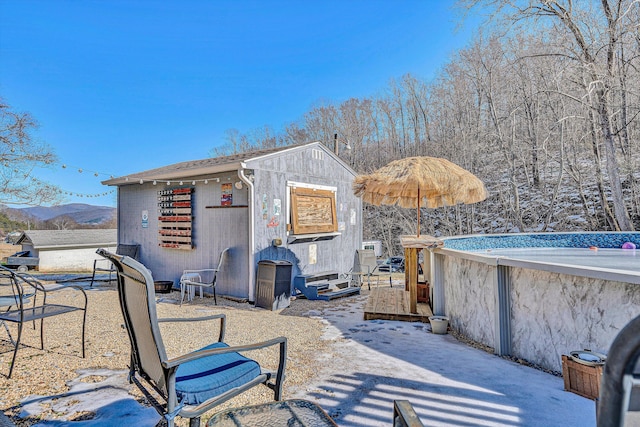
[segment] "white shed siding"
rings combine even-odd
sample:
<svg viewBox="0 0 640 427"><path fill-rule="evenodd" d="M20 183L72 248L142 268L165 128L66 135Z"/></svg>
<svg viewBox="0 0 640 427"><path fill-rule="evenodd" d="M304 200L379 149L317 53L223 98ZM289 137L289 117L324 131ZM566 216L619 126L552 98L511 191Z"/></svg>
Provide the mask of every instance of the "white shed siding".
<svg viewBox="0 0 640 427"><path fill-rule="evenodd" d="M44 272L89 272L93 270L94 260L100 258L96 253L97 247L92 248L82 248L72 249L68 248L62 249L42 249L38 251L39 261L39 271ZM109 247L108 250L115 251L116 247Z"/></svg>
<svg viewBox="0 0 640 427"><path fill-rule="evenodd" d="M94 260L100 258L96 253L97 249L103 247L115 250L116 240L116 229L109 229L81 230L30 230L24 232L19 241L23 250L30 252L30 256L39 258L38 269L43 272L85 272L92 271Z"/></svg>

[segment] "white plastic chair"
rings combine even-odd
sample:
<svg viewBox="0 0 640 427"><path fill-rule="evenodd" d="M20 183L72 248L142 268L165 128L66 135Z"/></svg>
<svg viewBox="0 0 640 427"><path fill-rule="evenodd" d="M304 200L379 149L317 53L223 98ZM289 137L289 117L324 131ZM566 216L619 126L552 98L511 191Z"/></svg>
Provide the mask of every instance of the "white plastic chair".
<svg viewBox="0 0 640 427"><path fill-rule="evenodd" d="M214 302L217 306L216 287L217 273L221 270L229 248L225 248L220 254L217 266L216 268L212 268L195 270L184 270L180 279L181 303L182 304L186 296L188 301L194 300L196 287L200 287L200 297L203 298L203 288L210 288L213 290Z"/></svg>

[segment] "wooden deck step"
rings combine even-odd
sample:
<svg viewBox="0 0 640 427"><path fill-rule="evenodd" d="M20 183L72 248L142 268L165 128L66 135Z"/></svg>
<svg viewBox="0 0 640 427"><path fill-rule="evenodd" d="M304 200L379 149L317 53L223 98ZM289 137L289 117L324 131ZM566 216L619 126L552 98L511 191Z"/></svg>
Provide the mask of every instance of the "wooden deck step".
<svg viewBox="0 0 640 427"><path fill-rule="evenodd" d="M340 293L338 291L348 288L349 284L349 279L345 278L339 278L340 274L336 271L331 271L305 275L299 275L294 278L294 288L306 298L311 300L320 299L327 300L341 296L356 293L351 291ZM319 296L324 295L323 298Z"/></svg>
<svg viewBox="0 0 640 427"><path fill-rule="evenodd" d="M329 283L325 282L310 282L312 283L308 283L306 286L310 288L315 288L318 292L329 289Z"/></svg>
<svg viewBox="0 0 640 427"><path fill-rule="evenodd" d="M320 292L332 291L338 289L347 288L349 283L348 279L335 279L333 280L329 280L321 282L311 282L307 284L307 287L314 287Z"/></svg>
<svg viewBox="0 0 640 427"><path fill-rule="evenodd" d="M322 293L318 295L318 299L326 300L330 300L338 298L345 297L358 294L360 293L360 287L349 287L345 288Z"/></svg>
<svg viewBox="0 0 640 427"><path fill-rule="evenodd" d="M348 287L349 283L349 279L335 279L331 280L327 280L322 283L326 283L329 287L333 289L338 288L343 288Z"/></svg>

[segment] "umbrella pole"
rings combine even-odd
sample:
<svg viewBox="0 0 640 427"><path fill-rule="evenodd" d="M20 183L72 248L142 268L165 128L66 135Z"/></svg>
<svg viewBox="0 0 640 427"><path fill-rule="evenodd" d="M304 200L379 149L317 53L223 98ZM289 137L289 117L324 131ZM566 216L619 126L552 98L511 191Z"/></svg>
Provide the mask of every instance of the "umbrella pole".
<svg viewBox="0 0 640 427"><path fill-rule="evenodd" d="M417 237L420 237L420 191L418 187L418 194L417 213Z"/></svg>

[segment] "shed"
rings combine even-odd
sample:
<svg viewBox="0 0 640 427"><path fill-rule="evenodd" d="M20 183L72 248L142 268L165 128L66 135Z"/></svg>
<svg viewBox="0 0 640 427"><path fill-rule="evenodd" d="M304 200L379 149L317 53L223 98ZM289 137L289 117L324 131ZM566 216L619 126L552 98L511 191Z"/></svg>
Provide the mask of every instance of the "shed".
<svg viewBox="0 0 640 427"><path fill-rule="evenodd" d="M108 180L102 184L118 187L118 244L140 244L140 259L152 272L155 280L172 280L177 286L182 270L212 267L223 249L230 248L226 262L218 276L217 293L255 301L256 273L260 260L284 260L292 263L292 280L296 275L332 271L346 274L352 267L355 251L360 247L362 239L362 200L354 195L351 188L356 173L321 142L303 144L253 151L228 156L183 162Z"/></svg>
<svg viewBox="0 0 640 427"><path fill-rule="evenodd" d="M96 249L101 247L115 249L117 240L117 229L75 229L73 230L32 230L24 231L16 241L16 245L21 245L23 251L30 251L30 256L39 258L39 270L48 272L63 271L91 271L93 267L93 261L97 258Z"/></svg>

